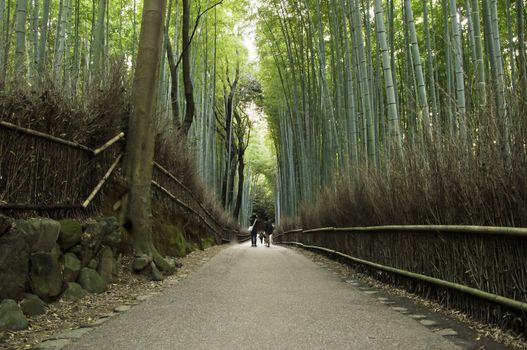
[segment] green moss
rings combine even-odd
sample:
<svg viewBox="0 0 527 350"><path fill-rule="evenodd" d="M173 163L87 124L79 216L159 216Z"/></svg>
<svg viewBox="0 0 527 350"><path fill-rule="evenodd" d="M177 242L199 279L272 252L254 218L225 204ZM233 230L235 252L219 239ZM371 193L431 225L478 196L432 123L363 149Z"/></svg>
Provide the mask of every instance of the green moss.
<svg viewBox="0 0 527 350"><path fill-rule="evenodd" d="M154 241L156 247L161 254L171 256L182 257L186 255L190 252L196 249L194 244L187 241L184 229L180 225L168 224L155 224Z"/></svg>
<svg viewBox="0 0 527 350"><path fill-rule="evenodd" d="M193 242L187 242L186 251L187 254L191 253L193 251L197 250L198 248L197 244Z"/></svg>
<svg viewBox="0 0 527 350"><path fill-rule="evenodd" d="M165 225L167 228L166 236L168 240L168 244L169 254L174 256L181 257L186 255L186 249L187 243L183 233L183 231L180 227L173 225Z"/></svg>
<svg viewBox="0 0 527 350"><path fill-rule="evenodd" d="M210 248L210 247L214 246L214 242L212 238L208 237L201 240L201 249L204 250Z"/></svg>

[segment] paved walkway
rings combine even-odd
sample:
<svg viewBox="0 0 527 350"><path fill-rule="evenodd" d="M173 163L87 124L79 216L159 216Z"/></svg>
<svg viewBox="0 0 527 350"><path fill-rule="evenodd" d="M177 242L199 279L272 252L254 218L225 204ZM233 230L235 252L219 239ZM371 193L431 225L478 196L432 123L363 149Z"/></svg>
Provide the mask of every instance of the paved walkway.
<svg viewBox="0 0 527 350"><path fill-rule="evenodd" d="M100 326L70 345L65 349L248 349L406 349L458 349L452 342L422 326L419 322L401 314L378 302L374 297L366 295L293 250L278 246L252 248L248 242L240 245L234 244L221 252L209 261L198 271L162 294L152 298Z"/></svg>

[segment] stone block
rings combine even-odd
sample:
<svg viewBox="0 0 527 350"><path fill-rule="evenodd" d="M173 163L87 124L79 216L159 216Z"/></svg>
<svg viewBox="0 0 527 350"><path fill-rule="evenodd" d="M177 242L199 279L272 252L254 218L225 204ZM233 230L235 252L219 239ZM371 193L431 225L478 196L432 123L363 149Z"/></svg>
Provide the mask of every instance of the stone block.
<svg viewBox="0 0 527 350"><path fill-rule="evenodd" d="M91 293L103 293L106 289L106 285L104 281L97 271L89 268L83 268L80 273L78 279L78 283L87 291Z"/></svg>
<svg viewBox="0 0 527 350"><path fill-rule="evenodd" d="M81 263L75 254L71 253L66 253L61 257L61 261L63 265L64 270L63 271L63 276L64 282L74 282L77 278L80 272L81 268Z"/></svg>
<svg viewBox="0 0 527 350"><path fill-rule="evenodd" d="M31 294L27 294L20 304L20 306L24 314L28 316L35 316L43 314L46 312L46 304L36 295Z"/></svg>
<svg viewBox="0 0 527 350"><path fill-rule="evenodd" d="M98 220L97 223L99 224L103 237L103 241L102 243L111 247L115 247L122 242L124 236L121 230L118 220L114 217L106 217Z"/></svg>
<svg viewBox="0 0 527 350"><path fill-rule="evenodd" d="M81 299L87 295L88 294L86 290L81 287L82 286L77 283L73 282L69 282L66 289L62 295L63 300L75 301Z"/></svg>
<svg viewBox="0 0 527 350"><path fill-rule="evenodd" d="M0 215L0 237L9 230L12 226L14 222L14 220L10 218L3 215Z"/></svg>
<svg viewBox="0 0 527 350"><path fill-rule="evenodd" d="M51 251L54 247L58 239L60 230L60 222L50 219L42 218L37 218L28 220L31 224L35 233L35 240L33 246L33 252L40 251L47 252Z"/></svg>
<svg viewBox="0 0 527 350"><path fill-rule="evenodd" d="M110 247L104 245L98 253L98 262L97 271L101 276L106 284L110 283L113 277L112 273L113 269L113 253Z"/></svg>
<svg viewBox="0 0 527 350"><path fill-rule="evenodd" d="M102 244L103 234L100 225L96 222L91 222L86 225L86 228L81 237L81 252L80 257L82 266L87 266L92 259L94 258L96 253L99 249Z"/></svg>
<svg viewBox="0 0 527 350"><path fill-rule="evenodd" d="M33 237L30 225L26 223L28 230L23 229L24 224L17 225L16 223L0 237L0 300L9 298L16 299L20 298L25 291L25 287L29 272L29 263Z"/></svg>
<svg viewBox="0 0 527 350"><path fill-rule="evenodd" d="M0 331L14 331L26 329L28 326L28 322L22 311L18 305L15 301L10 299L5 299L0 304Z"/></svg>
<svg viewBox="0 0 527 350"><path fill-rule="evenodd" d="M59 295L62 291L63 279L63 270L58 258L60 252L57 245L51 252L39 252L31 254L31 266L30 277L32 289L34 293L45 300L48 300Z"/></svg>
<svg viewBox="0 0 527 350"><path fill-rule="evenodd" d="M61 226L58 241L63 251L66 251L78 244L80 242L82 234L82 226L77 220L68 219L60 221Z"/></svg>

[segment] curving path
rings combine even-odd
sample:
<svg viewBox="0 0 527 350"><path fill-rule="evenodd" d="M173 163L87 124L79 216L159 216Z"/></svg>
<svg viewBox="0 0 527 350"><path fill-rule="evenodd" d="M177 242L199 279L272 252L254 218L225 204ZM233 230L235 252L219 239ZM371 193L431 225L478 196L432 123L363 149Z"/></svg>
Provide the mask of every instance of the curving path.
<svg viewBox="0 0 527 350"><path fill-rule="evenodd" d="M459 349L444 337L429 330L413 319L403 315L378 302L374 297L366 295L293 250L278 246L252 248L249 243L230 246L211 259L199 270L163 293L150 299L109 321L69 345L67 349L259 349Z"/></svg>

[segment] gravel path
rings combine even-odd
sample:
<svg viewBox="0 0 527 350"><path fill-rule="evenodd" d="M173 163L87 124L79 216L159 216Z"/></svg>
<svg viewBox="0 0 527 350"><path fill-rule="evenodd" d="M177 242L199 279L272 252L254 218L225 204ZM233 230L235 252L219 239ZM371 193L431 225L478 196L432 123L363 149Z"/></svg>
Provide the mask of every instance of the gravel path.
<svg viewBox="0 0 527 350"><path fill-rule="evenodd" d="M249 243L230 246L211 259L199 270L163 293L148 300L100 326L69 345L66 349L297 349L456 349L456 345L429 330L417 321L393 310L327 271L293 250L278 246L252 248Z"/></svg>

